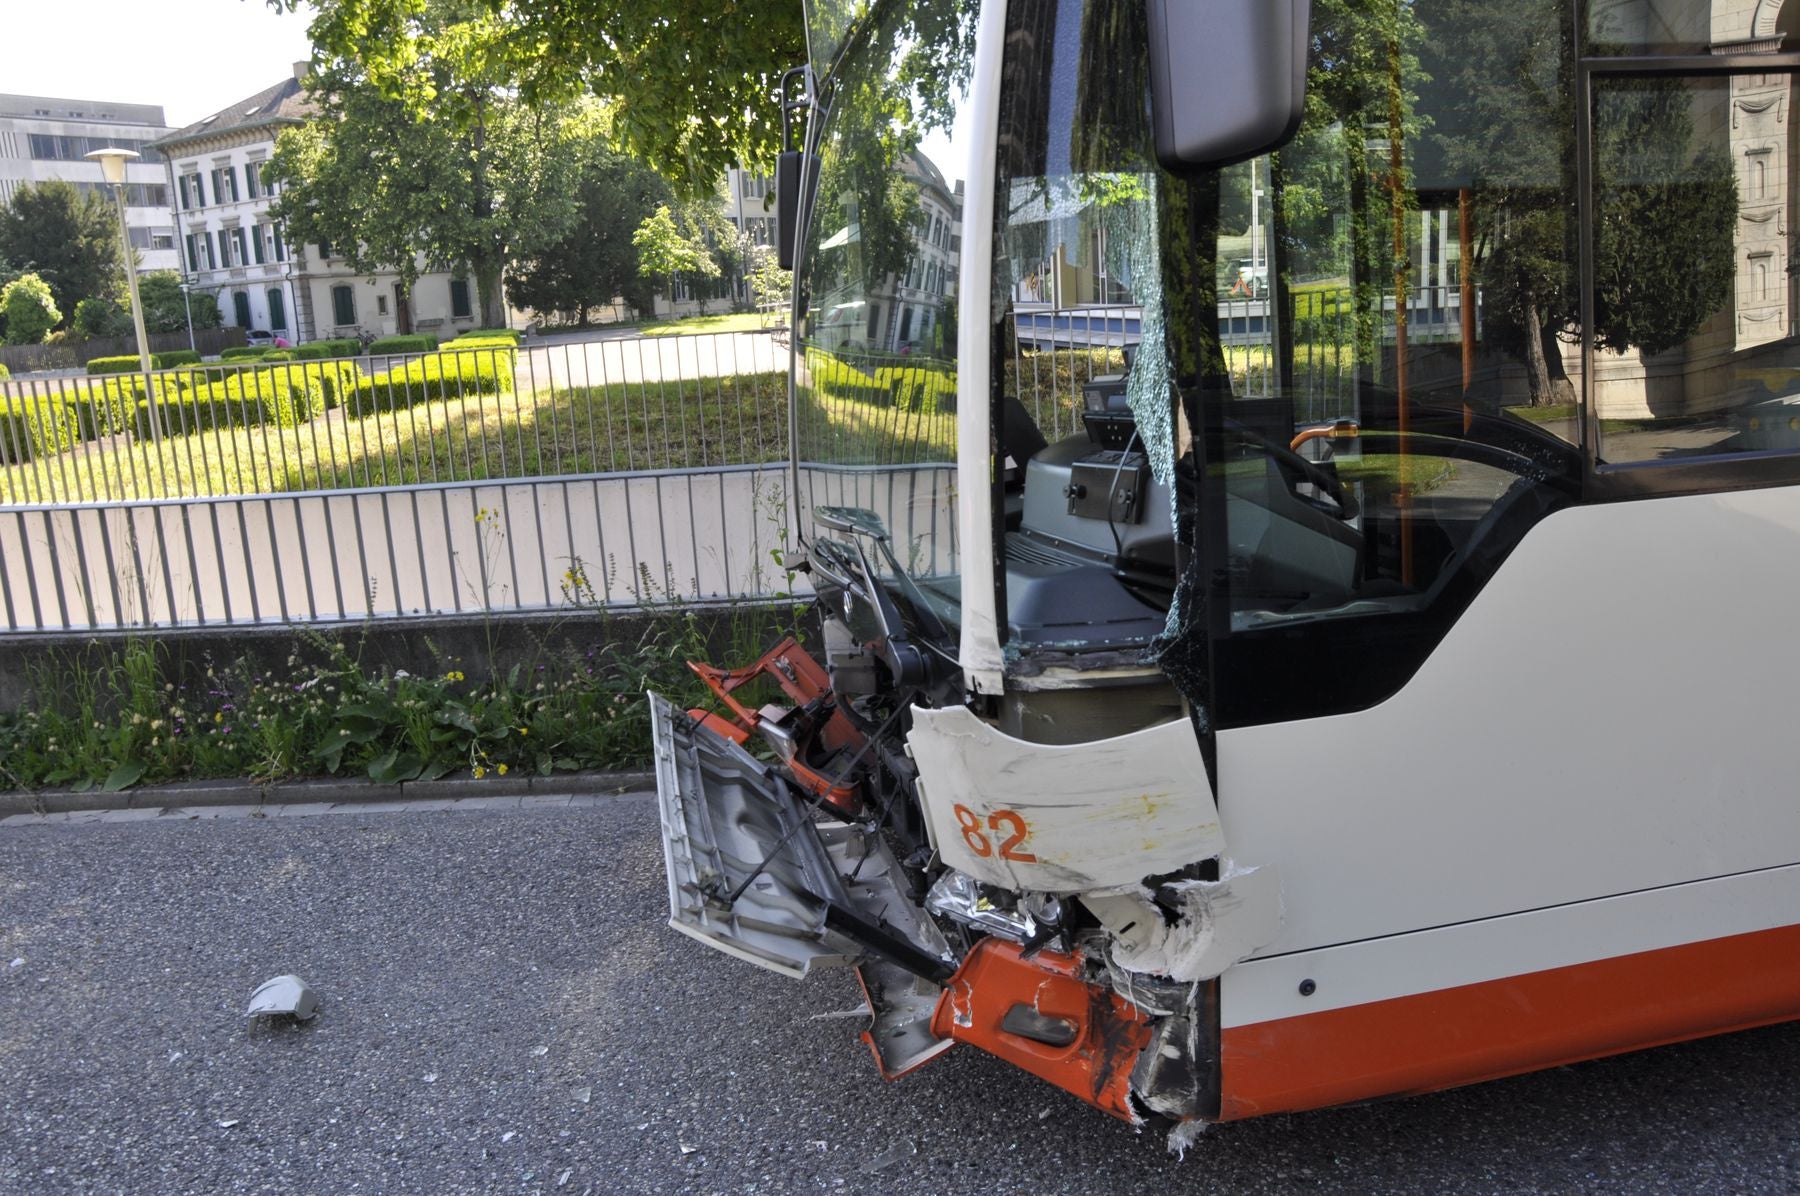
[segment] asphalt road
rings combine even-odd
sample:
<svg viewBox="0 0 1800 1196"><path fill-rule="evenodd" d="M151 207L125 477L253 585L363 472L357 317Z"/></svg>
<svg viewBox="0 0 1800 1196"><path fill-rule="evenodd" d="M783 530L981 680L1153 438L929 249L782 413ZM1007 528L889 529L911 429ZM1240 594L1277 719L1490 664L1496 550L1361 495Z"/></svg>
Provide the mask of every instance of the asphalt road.
<svg viewBox="0 0 1800 1196"><path fill-rule="evenodd" d="M847 974L794 983L717 955L668 930L652 800L633 796L559 811L369 813L0 826L0 1192L367 1192L1241 1192L1794 1191L1800 1154L1800 1027L1773 1028L1416 1099L1212 1129L1178 1161L1157 1134L1140 1134L971 1049L957 1049L904 1081L884 1085L856 1037L859 995ZM248 1025L241 1011L258 982L287 970L301 973L323 996L320 1018L301 1029Z"/></svg>

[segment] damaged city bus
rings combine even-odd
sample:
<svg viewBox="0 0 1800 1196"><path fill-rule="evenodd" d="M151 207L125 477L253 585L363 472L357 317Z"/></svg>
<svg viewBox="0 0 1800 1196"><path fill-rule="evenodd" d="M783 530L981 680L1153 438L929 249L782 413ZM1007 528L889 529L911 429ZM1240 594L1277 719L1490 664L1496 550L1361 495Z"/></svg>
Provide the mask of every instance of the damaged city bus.
<svg viewBox="0 0 1800 1196"><path fill-rule="evenodd" d="M1800 581L1800 293L1789 255L1796 208L1794 12L1778 0L809 0L809 59L784 89L794 142L780 169L781 236L794 241L790 511L823 634L732 668L695 664L718 700L692 712L652 699L673 927L723 951L796 978L832 965L856 969L872 1012L865 1039L889 1078L967 1042L1135 1124L1220 1121L1436 1089L1800 1015L1800 809L1790 752L1800 641L1783 630Z"/></svg>

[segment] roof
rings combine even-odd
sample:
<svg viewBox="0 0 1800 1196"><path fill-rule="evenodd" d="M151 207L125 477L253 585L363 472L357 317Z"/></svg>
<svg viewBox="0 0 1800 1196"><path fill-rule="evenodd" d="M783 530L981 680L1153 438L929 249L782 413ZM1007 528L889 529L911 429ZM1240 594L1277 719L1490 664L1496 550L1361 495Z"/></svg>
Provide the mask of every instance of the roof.
<svg viewBox="0 0 1800 1196"><path fill-rule="evenodd" d="M152 143L159 147L168 147L187 141L214 136L232 131L271 124L299 122L314 114L314 107L304 95L302 85L295 79L290 77L277 84Z"/></svg>

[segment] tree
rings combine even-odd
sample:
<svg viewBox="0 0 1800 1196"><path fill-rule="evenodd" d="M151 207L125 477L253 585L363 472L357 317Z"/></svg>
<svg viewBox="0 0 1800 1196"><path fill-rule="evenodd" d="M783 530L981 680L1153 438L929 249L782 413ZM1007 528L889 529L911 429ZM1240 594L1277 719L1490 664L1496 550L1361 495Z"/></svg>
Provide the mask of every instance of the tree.
<svg viewBox="0 0 1800 1196"><path fill-rule="evenodd" d="M280 133L268 173L285 187L272 210L294 242L327 242L359 272L394 270L408 288L419 276L421 253L427 268L467 267L475 282L483 325L504 324L501 278L508 265L528 259L566 234L576 218L575 181L580 145L593 134L593 114L569 104L539 104L517 91L512 76L510 31L484 10L483 0L418 0L410 24L422 40L411 69L437 102L437 110L419 110L387 95L374 83L387 48L355 43L316 62L306 86L319 111L315 119Z"/></svg>
<svg viewBox="0 0 1800 1196"><path fill-rule="evenodd" d="M55 302L52 291L45 280L35 273L28 273L10 282L0 294L0 311L5 312L6 344L25 345L42 343L63 317Z"/></svg>
<svg viewBox="0 0 1800 1196"><path fill-rule="evenodd" d="M570 313L581 327L589 324L591 309L623 297L630 306L641 309L650 307L650 296L644 285L633 234L644 221L671 198L667 183L641 163L610 148L597 138L586 145L575 195L576 217L567 234L516 264L510 274L510 292L515 302L541 312Z"/></svg>
<svg viewBox="0 0 1800 1196"><path fill-rule="evenodd" d="M753 247L750 256L752 264L748 274L753 300L757 306L776 305L784 310L791 299L793 281L792 272L781 268L774 247L759 245Z"/></svg>
<svg viewBox="0 0 1800 1196"><path fill-rule="evenodd" d="M701 278L718 277L720 269L704 239L697 231L678 223L668 204L663 204L634 231L632 241L638 253L641 272L648 278L666 279L668 284L666 293L672 306L675 301L675 276L684 274Z"/></svg>
<svg viewBox="0 0 1800 1196"><path fill-rule="evenodd" d="M1477 0L1446 0L1433 8L1425 58L1439 119L1428 141L1446 175L1468 186L1474 209L1476 259L1466 265L1482 290L1483 330L1489 343L1526 361L1533 404L1573 401L1573 388L1563 371L1561 341L1579 337L1574 102L1575 53L1561 0L1542 0L1497 7ZM1595 123L1595 344L1617 351L1661 352L1689 338L1729 297L1738 205L1732 165L1719 147L1695 148L1691 95L1680 80L1632 79L1598 84Z"/></svg>
<svg viewBox="0 0 1800 1196"><path fill-rule="evenodd" d="M70 330L77 336L89 339L129 335L133 331L130 313L118 303L91 297L79 300L70 323Z"/></svg>
<svg viewBox="0 0 1800 1196"><path fill-rule="evenodd" d="M179 275L172 271L156 271L141 277L139 281L140 302L147 332L166 332L187 331L190 312L194 329L201 330L219 327L222 323L222 317L216 300L209 294L198 292L182 293Z"/></svg>
<svg viewBox="0 0 1800 1196"><path fill-rule="evenodd" d="M57 180L22 187L0 211L0 259L39 275L50 287L59 309L72 315L81 298L116 300L124 289L124 269L116 212L108 201L94 194L82 195L69 182Z"/></svg>
<svg viewBox="0 0 1800 1196"><path fill-rule="evenodd" d="M613 100L616 134L627 151L656 168L685 195L703 195L734 164L767 165L780 147L781 115L772 97L783 71L806 62L807 44L801 4L758 0L571 0L471 0L468 8L488 18L497 36L483 41L482 55L492 78L505 79L526 104L559 103L587 93ZM413 115L465 126L480 119L480 107L443 85L434 64L460 40L432 20L431 5L415 0L310 0L317 14L308 29L322 61L355 59L370 89ZM301 0L266 0L273 9L294 11ZM841 0L827 0L822 9L848 8Z"/></svg>

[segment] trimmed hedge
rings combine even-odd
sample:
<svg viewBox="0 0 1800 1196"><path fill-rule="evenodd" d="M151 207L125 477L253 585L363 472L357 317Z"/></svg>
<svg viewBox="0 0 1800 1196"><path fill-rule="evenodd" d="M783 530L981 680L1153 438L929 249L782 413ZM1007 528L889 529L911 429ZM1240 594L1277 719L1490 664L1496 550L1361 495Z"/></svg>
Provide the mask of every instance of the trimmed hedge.
<svg viewBox="0 0 1800 1196"><path fill-rule="evenodd" d="M225 349L219 355L219 361L226 362L244 360L257 360L269 353L275 351L271 346L238 346Z"/></svg>
<svg viewBox="0 0 1800 1196"><path fill-rule="evenodd" d="M108 378L100 382L79 384L61 393L77 434L81 440L91 440L127 430L131 425L132 413L145 397L145 387L141 376ZM179 394L186 389L184 382L177 378L161 379L165 394Z"/></svg>
<svg viewBox="0 0 1800 1196"><path fill-rule="evenodd" d="M0 362L0 380L7 380L11 377L9 368L4 364Z"/></svg>
<svg viewBox="0 0 1800 1196"><path fill-rule="evenodd" d="M291 428L311 419L322 407L318 406L320 396L310 383L304 370L279 368L238 373L223 381L202 386L190 392L164 393L158 408L164 435L176 435L222 427L270 423ZM134 433L140 440L151 437L151 405L145 400L136 404Z"/></svg>
<svg viewBox="0 0 1800 1196"><path fill-rule="evenodd" d="M119 356L101 357L89 360L86 364L86 373L92 375L139 372L141 365L140 358L135 354L127 356ZM156 361L153 355L152 362Z"/></svg>
<svg viewBox="0 0 1800 1196"><path fill-rule="evenodd" d="M359 382L345 404L351 415L359 417L380 411L391 411L433 399L474 394L510 393L513 388L513 371L517 351L509 347L460 346L424 356Z"/></svg>
<svg viewBox="0 0 1800 1196"><path fill-rule="evenodd" d="M186 365L198 364L202 359L200 354L194 350L174 350L153 354L152 359L157 368L169 368Z"/></svg>
<svg viewBox="0 0 1800 1196"><path fill-rule="evenodd" d="M371 355L421 353L432 352L437 346L436 338L428 335L399 335L379 338L371 342L367 348L367 353Z"/></svg>
<svg viewBox="0 0 1800 1196"><path fill-rule="evenodd" d="M360 354L362 350L361 342L354 338L342 338L313 341L301 348L321 350L324 358L351 357Z"/></svg>
<svg viewBox="0 0 1800 1196"><path fill-rule="evenodd" d="M0 462L23 463L40 456L53 455L74 446L76 433L65 404L54 396L0 398Z"/></svg>
<svg viewBox="0 0 1800 1196"><path fill-rule="evenodd" d="M464 332L458 335L454 340L505 338L515 345L520 344L521 334L518 330L505 328L476 328Z"/></svg>

